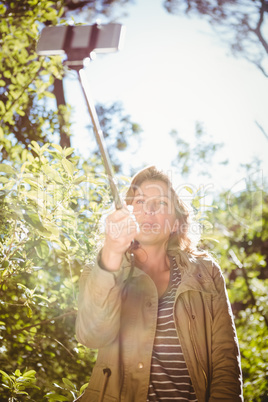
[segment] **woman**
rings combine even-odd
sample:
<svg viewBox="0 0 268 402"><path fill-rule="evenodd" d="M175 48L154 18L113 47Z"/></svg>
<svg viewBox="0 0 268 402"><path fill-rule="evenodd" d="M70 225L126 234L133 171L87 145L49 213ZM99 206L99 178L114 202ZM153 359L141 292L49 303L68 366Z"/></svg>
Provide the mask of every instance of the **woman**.
<svg viewBox="0 0 268 402"><path fill-rule="evenodd" d="M189 211L176 194L167 176L153 166L140 171L134 178L126 195L127 207L113 212L107 219L104 245L98 256L95 266L84 268L81 278L76 334L78 341L90 348L99 348L98 357L88 387L80 400L85 402L104 401L140 402L153 401L184 401L213 402L242 401L242 382L237 338L229 302L220 268L206 253L198 252L189 235Z"/></svg>

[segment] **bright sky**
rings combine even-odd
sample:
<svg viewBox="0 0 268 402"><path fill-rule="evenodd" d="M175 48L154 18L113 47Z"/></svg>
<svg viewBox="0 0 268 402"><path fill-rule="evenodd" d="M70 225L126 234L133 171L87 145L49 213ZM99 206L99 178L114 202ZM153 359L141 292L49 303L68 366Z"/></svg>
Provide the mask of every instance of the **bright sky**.
<svg viewBox="0 0 268 402"><path fill-rule="evenodd" d="M95 102L122 101L126 112L131 115L132 120L140 124L143 129L141 147L134 156L126 153L125 157L136 168L142 163L155 164L168 171L177 150L169 134L172 129L177 130L186 141L193 142L196 121L202 122L206 131L214 142L224 142L225 146L220 152L219 159L224 160L228 158L231 162L228 167L211 166L214 178L208 179L215 188L223 185L230 189L243 179L243 173L238 170L239 163L249 163L254 155L261 157L264 161L262 169L265 176L268 171L267 157L268 151L268 141L255 123L255 119L268 133L268 81L256 67L241 59L235 59L229 55L228 45L223 45L204 20L168 15L159 0L138 0L126 9L128 16L117 21L126 25L126 33L124 47L120 52L97 57L87 68L89 82ZM73 119L76 123L72 145L86 155L92 139L85 128L89 121L79 86L72 81L66 83L67 89L67 101L77 109ZM193 176L190 180L199 180Z"/></svg>

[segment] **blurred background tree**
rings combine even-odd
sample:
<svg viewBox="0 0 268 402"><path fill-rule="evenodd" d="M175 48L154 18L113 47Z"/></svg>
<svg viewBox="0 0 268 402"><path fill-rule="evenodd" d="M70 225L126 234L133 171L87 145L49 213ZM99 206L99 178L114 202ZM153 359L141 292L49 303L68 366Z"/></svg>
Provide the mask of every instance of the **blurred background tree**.
<svg viewBox="0 0 268 402"><path fill-rule="evenodd" d="M231 53L235 56L241 56L254 65L268 78L267 54L268 56L268 39L265 25L267 22L268 0L164 0L164 6L167 11L172 14L179 14L183 13L190 17L193 16L204 18L215 28L215 31L224 42L228 43Z"/></svg>
<svg viewBox="0 0 268 402"><path fill-rule="evenodd" d="M1 150L0 160L13 160L15 154L19 156L24 149L28 149L31 141L40 141L41 144L50 141L58 143L63 147L71 147L71 107L65 103L62 80L67 71L62 62L62 57L56 56L50 58L38 57L36 53L36 45L41 29L46 25L66 24L66 17L71 13L73 19L81 10L93 18L102 13L106 15L111 14L115 6L126 2L119 0L108 2L85 2L60 1L52 2L32 0L26 0L18 2L8 1L4 3L0 2L0 14L1 18L0 33L1 46L0 53L0 139ZM105 105L98 106L103 117L107 113L107 119L102 118L104 135L110 135L111 127L107 128L108 120L113 118L120 126L118 130L114 130L113 139L110 144L113 149L122 150L127 146L129 134L139 134L141 130L138 124L132 122L129 116L125 114L122 105L117 104L106 109ZM119 159L114 157L113 161L118 172L120 169Z"/></svg>
<svg viewBox="0 0 268 402"><path fill-rule="evenodd" d="M190 145L176 130L171 130L170 135L174 141L178 152L172 163L172 164L178 171L183 178L188 179L189 176L194 170L198 176L204 176L211 177L211 172L208 166L215 162L214 158L218 151L223 147L224 143L214 143L204 128L201 122L196 122L195 131L194 145ZM229 160L221 160L219 163L223 165L227 164Z"/></svg>
<svg viewBox="0 0 268 402"><path fill-rule="evenodd" d="M229 296L234 314L239 341L244 382L244 397L247 402L268 402L268 378L267 374L268 366L268 229L268 184L260 168L260 161L254 160L246 165L241 165L244 179L228 191L220 191L210 202L206 200L212 197L205 188L194 189L190 187L185 187L190 194L186 199L191 201L195 215L202 228L201 247L208 250L221 266L226 282ZM176 131L170 132L178 149L178 154L173 163L178 173L186 179L193 173L197 172L204 179L210 176L211 165L215 169L217 165L229 163L226 161L214 161L221 144L217 144L212 141L198 121L196 127L196 145L192 146Z"/></svg>
<svg viewBox="0 0 268 402"><path fill-rule="evenodd" d="M268 228L268 189L267 182L263 181L260 170L255 181L256 171L250 170L245 176L245 188L236 192L230 191L219 194L213 204L218 205L218 209L208 212L208 220L213 223L213 228L210 232L209 236L213 237L214 241L204 241L204 245L216 256L223 270L233 311L235 316L241 354L242 367L244 379L244 393L246 401L268 401L268 379L267 374L268 362Z"/></svg>

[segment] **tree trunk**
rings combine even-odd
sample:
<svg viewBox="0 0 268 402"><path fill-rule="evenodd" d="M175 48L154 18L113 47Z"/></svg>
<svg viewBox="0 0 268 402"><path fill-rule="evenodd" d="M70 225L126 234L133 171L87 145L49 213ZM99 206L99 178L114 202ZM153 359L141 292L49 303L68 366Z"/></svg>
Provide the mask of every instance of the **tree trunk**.
<svg viewBox="0 0 268 402"><path fill-rule="evenodd" d="M54 84L54 92L56 99L58 110L59 121L60 129L60 144L62 148L67 147L67 148L72 146L71 145L69 134L68 136L65 129L65 123L64 118L61 112L59 107L62 105L66 105L65 97L64 96L63 81L58 79L55 79Z"/></svg>

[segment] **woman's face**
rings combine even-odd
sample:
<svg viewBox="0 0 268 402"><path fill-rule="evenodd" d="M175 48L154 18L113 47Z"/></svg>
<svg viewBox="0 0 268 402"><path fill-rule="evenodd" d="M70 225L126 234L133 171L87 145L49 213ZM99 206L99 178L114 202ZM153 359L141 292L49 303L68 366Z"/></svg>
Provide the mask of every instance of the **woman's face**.
<svg viewBox="0 0 268 402"><path fill-rule="evenodd" d="M164 244L168 239L171 232L177 230L177 222L174 205L171 199L171 192L166 183L162 181L153 181L148 180L143 182L135 191L132 203L133 207L133 212L139 225L140 233L136 236L136 240L145 244Z"/></svg>

